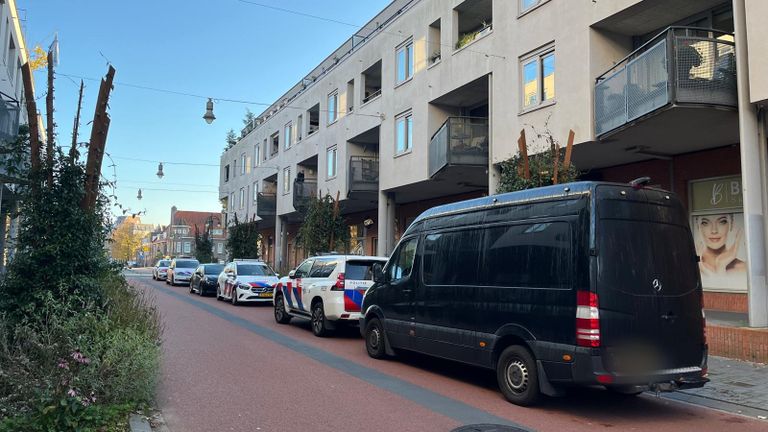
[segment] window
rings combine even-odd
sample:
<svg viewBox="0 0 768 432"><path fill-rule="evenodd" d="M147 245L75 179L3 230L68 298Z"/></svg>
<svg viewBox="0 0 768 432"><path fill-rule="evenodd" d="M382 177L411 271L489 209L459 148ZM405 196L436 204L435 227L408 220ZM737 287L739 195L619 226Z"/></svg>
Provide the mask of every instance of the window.
<svg viewBox="0 0 768 432"><path fill-rule="evenodd" d="M312 267L314 260L310 259L305 261L296 269L295 273L295 277L298 278L306 277L309 273Z"/></svg>
<svg viewBox="0 0 768 432"><path fill-rule="evenodd" d="M288 149L291 147L292 143L293 131L293 127L292 123L289 122L286 126L285 124L284 133L284 149Z"/></svg>
<svg viewBox="0 0 768 432"><path fill-rule="evenodd" d="M442 45L441 44L441 19L437 19L428 27L429 50L428 54L429 64L435 64L441 60Z"/></svg>
<svg viewBox="0 0 768 432"><path fill-rule="evenodd" d="M271 137L271 141L270 156L271 157L275 156L278 153L279 149L279 132L275 132Z"/></svg>
<svg viewBox="0 0 768 432"><path fill-rule="evenodd" d="M393 257L392 263L387 271L389 275L390 281L397 281L410 276L413 265L417 243L417 238L411 238L402 243Z"/></svg>
<svg viewBox="0 0 768 432"><path fill-rule="evenodd" d="M183 251L185 253L190 253L191 251L191 243L189 242L184 242L183 247L184 248ZM179 264L179 262L177 262L177 267Z"/></svg>
<svg viewBox="0 0 768 432"><path fill-rule="evenodd" d="M362 101L362 105L380 96L382 87L382 60L379 60L363 72L361 77Z"/></svg>
<svg viewBox="0 0 768 432"><path fill-rule="evenodd" d="M523 100L522 99L523 110L529 109L555 99L555 54L552 48L533 55L522 60L522 64L523 86L522 90Z"/></svg>
<svg viewBox="0 0 768 432"><path fill-rule="evenodd" d="M412 112L409 111L400 115L396 118L396 154L403 153L412 150Z"/></svg>
<svg viewBox="0 0 768 432"><path fill-rule="evenodd" d="M413 46L413 41L409 39L409 41L397 48L396 57L397 83L399 84L411 78L413 74L414 53Z"/></svg>
<svg viewBox="0 0 768 432"><path fill-rule="evenodd" d="M261 162L260 154L261 150L260 144L259 146L258 144L254 146L254 160L255 166L259 166Z"/></svg>
<svg viewBox="0 0 768 432"><path fill-rule="evenodd" d="M245 205L245 188L241 188L240 191L239 209L243 209Z"/></svg>
<svg viewBox="0 0 768 432"><path fill-rule="evenodd" d="M229 181L230 175L230 166L229 164L224 167L224 181L227 182Z"/></svg>
<svg viewBox="0 0 768 432"><path fill-rule="evenodd" d="M175 242L175 249L176 253L181 253L182 249L182 243L180 242Z"/></svg>
<svg viewBox="0 0 768 432"><path fill-rule="evenodd" d="M255 182L254 181L252 191L253 189L253 201L256 202L258 197L258 182Z"/></svg>
<svg viewBox="0 0 768 432"><path fill-rule="evenodd" d="M224 243L217 243L217 251L220 255L221 254L224 252Z"/></svg>
<svg viewBox="0 0 768 432"><path fill-rule="evenodd" d="M519 0L520 2L520 14L521 14L547 0Z"/></svg>
<svg viewBox="0 0 768 432"><path fill-rule="evenodd" d="M337 171L337 147L335 146L327 149L327 178L330 179L336 177Z"/></svg>
<svg viewBox="0 0 768 432"><path fill-rule="evenodd" d="M246 155L247 154L243 153L240 160L241 162L240 170L240 174L243 175L246 173L246 165L247 167L246 159Z"/></svg>
<svg viewBox="0 0 768 432"><path fill-rule="evenodd" d="M287 194L291 192L291 172L290 168L285 168L283 171L283 194Z"/></svg>
<svg viewBox="0 0 768 432"><path fill-rule="evenodd" d="M328 110L327 124L329 125L335 122L338 118L338 90L336 90L330 94L329 93L328 100L328 106L327 110Z"/></svg>
<svg viewBox="0 0 768 432"><path fill-rule="evenodd" d="M316 259L310 271L309 277L328 278L333 272L338 263L335 259L328 258L330 259Z"/></svg>
<svg viewBox="0 0 768 432"><path fill-rule="evenodd" d="M296 140L297 142L302 140L303 136L303 115L299 115L297 119L296 126Z"/></svg>
<svg viewBox="0 0 768 432"><path fill-rule="evenodd" d="M469 230L430 234L425 237L423 257L423 282L428 285L477 285L481 252L479 245L482 245L484 229L473 229Z"/></svg>
<svg viewBox="0 0 768 432"><path fill-rule="evenodd" d="M319 103L308 110L308 128L307 136L311 135L319 130L320 120L320 108Z"/></svg>

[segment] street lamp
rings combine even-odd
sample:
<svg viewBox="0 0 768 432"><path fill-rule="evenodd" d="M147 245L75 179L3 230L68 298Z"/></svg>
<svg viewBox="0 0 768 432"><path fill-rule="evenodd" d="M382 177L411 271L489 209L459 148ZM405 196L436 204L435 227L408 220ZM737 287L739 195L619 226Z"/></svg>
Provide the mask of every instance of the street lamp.
<svg viewBox="0 0 768 432"><path fill-rule="evenodd" d="M206 111L203 117L207 124L211 124L216 118L213 112L213 101L210 97L206 104Z"/></svg>
<svg viewBox="0 0 768 432"><path fill-rule="evenodd" d="M158 166L158 170L156 174L159 179L162 179L164 175L163 170L163 164L161 161Z"/></svg>
<svg viewBox="0 0 768 432"><path fill-rule="evenodd" d="M140 200L142 199L142 193L141 189L138 190L137 199Z"/></svg>

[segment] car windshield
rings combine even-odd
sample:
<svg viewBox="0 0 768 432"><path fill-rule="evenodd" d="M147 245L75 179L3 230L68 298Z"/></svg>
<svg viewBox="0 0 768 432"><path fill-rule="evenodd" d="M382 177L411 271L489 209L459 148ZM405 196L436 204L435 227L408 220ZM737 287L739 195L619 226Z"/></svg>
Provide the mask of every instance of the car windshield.
<svg viewBox="0 0 768 432"><path fill-rule="evenodd" d="M274 276L275 274L270 268L263 264L237 264L237 274L243 276Z"/></svg>
<svg viewBox="0 0 768 432"><path fill-rule="evenodd" d="M196 260L177 260L176 263L176 267L179 268L196 268L199 264L200 263Z"/></svg>
<svg viewBox="0 0 768 432"><path fill-rule="evenodd" d="M170 261L166 260L162 260L158 262L157 266L160 267L167 267L170 265Z"/></svg>
<svg viewBox="0 0 768 432"><path fill-rule="evenodd" d="M204 273L207 275L218 274L222 272L224 267L224 265L214 264L210 264L212 265L205 265L204 268Z"/></svg>

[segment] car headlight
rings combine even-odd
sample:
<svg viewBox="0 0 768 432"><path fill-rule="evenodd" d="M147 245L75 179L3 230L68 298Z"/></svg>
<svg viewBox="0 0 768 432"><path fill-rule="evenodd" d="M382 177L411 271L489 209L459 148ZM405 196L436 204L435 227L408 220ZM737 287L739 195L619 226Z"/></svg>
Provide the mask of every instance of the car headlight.
<svg viewBox="0 0 768 432"><path fill-rule="evenodd" d="M242 290L250 290L251 288L251 286L247 284L238 284L237 287Z"/></svg>

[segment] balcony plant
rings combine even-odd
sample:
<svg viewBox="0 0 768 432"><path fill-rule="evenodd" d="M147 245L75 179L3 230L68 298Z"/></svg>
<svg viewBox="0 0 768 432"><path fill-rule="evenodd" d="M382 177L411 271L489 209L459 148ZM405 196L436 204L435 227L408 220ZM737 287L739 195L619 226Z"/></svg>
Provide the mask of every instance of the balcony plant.
<svg viewBox="0 0 768 432"><path fill-rule="evenodd" d="M492 29L492 23L484 21L482 21L481 25L478 30L468 32L460 35L459 39L456 45L456 49L460 49L465 46L472 42L478 38L483 36L489 33Z"/></svg>

